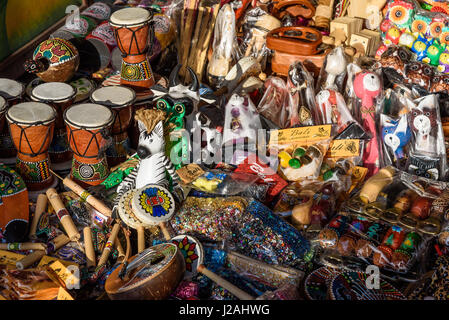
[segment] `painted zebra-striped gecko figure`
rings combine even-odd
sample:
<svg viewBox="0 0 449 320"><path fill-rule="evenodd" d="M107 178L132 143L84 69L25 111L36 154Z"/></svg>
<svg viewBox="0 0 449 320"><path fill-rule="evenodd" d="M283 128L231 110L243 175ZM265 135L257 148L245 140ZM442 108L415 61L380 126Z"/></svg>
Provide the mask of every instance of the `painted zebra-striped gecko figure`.
<svg viewBox="0 0 449 320"><path fill-rule="evenodd" d="M172 177L173 189L173 195L178 203L182 202L185 197L183 189L179 184L179 177L170 159L165 154L165 143L163 127L163 122L161 121L155 126L151 133L148 133L144 124L138 120L139 129L140 133L137 153L140 158L140 162L136 167L122 182L117 189L117 197L115 198L113 212L117 218L117 211L118 203L123 194L132 189L138 189L150 184L159 185L169 189L169 182L167 179L167 173Z"/></svg>

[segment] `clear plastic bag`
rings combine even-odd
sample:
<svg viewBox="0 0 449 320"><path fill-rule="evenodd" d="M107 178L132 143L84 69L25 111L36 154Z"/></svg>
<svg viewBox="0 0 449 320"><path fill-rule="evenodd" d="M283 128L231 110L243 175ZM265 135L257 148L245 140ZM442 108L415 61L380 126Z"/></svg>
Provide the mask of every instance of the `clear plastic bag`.
<svg viewBox="0 0 449 320"><path fill-rule="evenodd" d="M237 43L236 34L235 16L234 12L229 4L225 4L219 11L215 25L213 45L212 44L213 51L211 60L209 61L208 72L209 81L210 85L216 88L219 87L235 62L239 60L240 56L239 48Z"/></svg>
<svg viewBox="0 0 449 320"><path fill-rule="evenodd" d="M256 108L252 101L248 95L239 95L235 94L231 96L225 108L225 121L223 133L223 146L244 142L253 143L257 141L258 130L262 129L262 125Z"/></svg>
<svg viewBox="0 0 449 320"><path fill-rule="evenodd" d="M226 196L233 196L242 193L256 183L259 179L258 175L239 172L227 172L215 169L207 172L190 183L189 185L194 189L212 194Z"/></svg>
<svg viewBox="0 0 449 320"><path fill-rule="evenodd" d="M294 105L294 102L286 83L282 78L276 77L269 77L264 84L265 92L257 108L258 112L268 120L275 124L278 128L283 129L292 127L298 124L298 111L297 104Z"/></svg>
<svg viewBox="0 0 449 320"><path fill-rule="evenodd" d="M447 175L447 164L446 151L444 143L444 135L442 127L438 100L436 95L430 95L420 98L414 101L414 105L410 108L409 119L409 125L413 139L413 143L411 147L407 165L409 173L435 180L445 180Z"/></svg>
<svg viewBox="0 0 449 320"><path fill-rule="evenodd" d="M344 92L345 84L345 80L347 73L347 67L349 63L349 57L345 54L343 46L339 46L332 50L326 57L317 82L316 90L317 92L322 90L329 89L334 90L340 92Z"/></svg>

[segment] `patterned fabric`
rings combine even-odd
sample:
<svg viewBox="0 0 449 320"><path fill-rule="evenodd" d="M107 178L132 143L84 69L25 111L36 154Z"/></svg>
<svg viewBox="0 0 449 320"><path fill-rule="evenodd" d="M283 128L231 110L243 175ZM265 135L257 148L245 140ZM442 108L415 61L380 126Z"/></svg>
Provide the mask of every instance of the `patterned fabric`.
<svg viewBox="0 0 449 320"><path fill-rule="evenodd" d="M437 300L449 300L449 256L440 256L436 262L435 270L431 278L425 279L420 286L413 291L409 296L409 299L413 300L422 299L426 297L430 296Z"/></svg>

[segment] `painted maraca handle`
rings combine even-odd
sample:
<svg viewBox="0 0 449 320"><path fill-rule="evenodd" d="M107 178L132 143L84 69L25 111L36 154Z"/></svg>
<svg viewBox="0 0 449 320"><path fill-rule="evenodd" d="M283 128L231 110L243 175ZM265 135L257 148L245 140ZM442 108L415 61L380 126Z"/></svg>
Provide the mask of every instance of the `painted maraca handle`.
<svg viewBox="0 0 449 320"><path fill-rule="evenodd" d="M98 266L101 266L106 263L109 257L109 255L112 249L112 247L115 242L118 235L118 233L120 229L120 225L121 224L117 223L113 226L113 228L106 244L99 261Z"/></svg>
<svg viewBox="0 0 449 320"><path fill-rule="evenodd" d="M253 297L226 280L209 270L203 265L199 265L197 270L201 273L206 276L217 284L230 292L234 295L241 300L254 300L254 297Z"/></svg>

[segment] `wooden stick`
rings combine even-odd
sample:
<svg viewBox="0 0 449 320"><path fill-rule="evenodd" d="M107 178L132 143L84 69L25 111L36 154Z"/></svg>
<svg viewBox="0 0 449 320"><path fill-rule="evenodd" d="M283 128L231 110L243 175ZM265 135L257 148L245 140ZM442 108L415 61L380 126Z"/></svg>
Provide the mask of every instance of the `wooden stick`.
<svg viewBox="0 0 449 320"><path fill-rule="evenodd" d="M90 227L86 227L83 229L84 241L85 253L87 261L87 266L88 268L95 267L96 265L96 261L95 252L92 240L92 234L91 229Z"/></svg>
<svg viewBox="0 0 449 320"><path fill-rule="evenodd" d="M159 226L164 236L165 240L169 241L172 238L169 230L166 224L167 223L160 223Z"/></svg>
<svg viewBox="0 0 449 320"><path fill-rule="evenodd" d="M76 227L69 213L57 192L54 188L49 188L46 193L49 200L51 204L54 209L57 216L64 228L71 241L78 241L81 237L81 236Z"/></svg>
<svg viewBox="0 0 449 320"><path fill-rule="evenodd" d="M54 252L63 246L70 242L70 240L65 234L61 234L47 244L47 250L38 250L25 257L17 262L16 263L16 269L22 270L30 266L42 258L46 254Z"/></svg>
<svg viewBox="0 0 449 320"><path fill-rule="evenodd" d="M125 251L124 250L118 237L117 238L115 244L115 246L118 252L117 262L120 263L123 261L126 255Z"/></svg>
<svg viewBox="0 0 449 320"><path fill-rule="evenodd" d="M198 5L199 0L193 0L191 1L190 1L186 10L187 12L187 18L185 24L185 28L182 40L182 57L181 62L184 66L187 62L189 55L189 51L190 47L193 28L194 21L195 17L195 9ZM185 74L185 68L182 68L181 72L179 73L184 74Z"/></svg>
<svg viewBox="0 0 449 320"><path fill-rule="evenodd" d="M226 280L214 273L208 269L203 264L199 266L198 266L197 270L206 276L217 284L230 292L234 295L241 300L254 300L254 297L242 290Z"/></svg>
<svg viewBox="0 0 449 320"><path fill-rule="evenodd" d="M199 78L199 81L202 81L202 79L206 62L206 57L210 43L211 37L214 29L217 16L220 8L220 4L218 4L213 7L213 11L211 19L211 23L208 25L210 26L207 30L207 32L205 40L201 42L203 44L203 48L201 54L199 58L199 67L198 67L196 72Z"/></svg>
<svg viewBox="0 0 449 320"><path fill-rule="evenodd" d="M68 177L64 178L61 177L50 170L53 174L61 180L65 186L66 186L76 194L83 200L89 204L95 209L99 212L110 218L112 215L112 210L105 204L100 200L96 198L74 181Z"/></svg>
<svg viewBox="0 0 449 320"><path fill-rule="evenodd" d="M197 17L194 34L191 41L191 47L188 61L186 65L187 68L187 66L191 67L195 64L198 57L197 54L198 47L200 47L200 43L199 42L201 23L205 14L208 15L207 10L207 8L200 6L198 9Z"/></svg>
<svg viewBox="0 0 449 320"><path fill-rule="evenodd" d="M197 42L197 45L194 52L191 54L195 56L194 62L191 66L191 67L195 72L199 78L200 83L201 81L200 76L201 76L198 72L198 66L200 62L199 59L202 53L202 50L204 50L204 42L208 30L209 24L212 18L211 15L212 10L210 7L206 7L204 12L204 18L202 21L202 26L200 26L200 30L199 38Z"/></svg>
<svg viewBox="0 0 449 320"><path fill-rule="evenodd" d="M27 242L25 243L0 243L0 250L16 251L35 250L46 250L47 246L43 243L37 243Z"/></svg>
<svg viewBox="0 0 449 320"><path fill-rule="evenodd" d="M42 214L43 214L47 207L48 197L44 194L40 194L37 199L35 212L33 218L30 229L29 236L30 239L34 239L36 236L35 237L37 226L37 225Z"/></svg>
<svg viewBox="0 0 449 320"><path fill-rule="evenodd" d="M104 248L98 264L98 266L101 266L106 263L109 257L110 252L113 245L116 240L118 233L120 229L120 224L116 223L113 227L112 231Z"/></svg>
<svg viewBox="0 0 449 320"><path fill-rule="evenodd" d="M137 229L138 239L138 253L140 253L145 250L145 230L143 226L139 226Z"/></svg>

